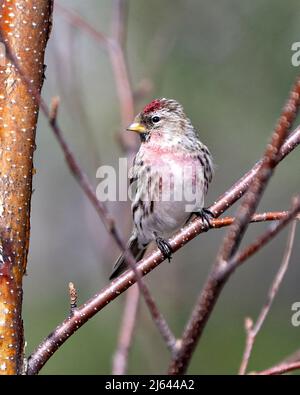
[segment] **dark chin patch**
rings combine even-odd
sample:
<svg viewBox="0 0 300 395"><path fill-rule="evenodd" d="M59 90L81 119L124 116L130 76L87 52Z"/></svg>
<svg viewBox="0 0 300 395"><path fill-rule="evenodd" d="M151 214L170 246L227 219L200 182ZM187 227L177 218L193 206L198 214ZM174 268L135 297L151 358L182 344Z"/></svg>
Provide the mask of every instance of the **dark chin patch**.
<svg viewBox="0 0 300 395"><path fill-rule="evenodd" d="M141 133L140 136L141 142L146 142L149 138L149 133Z"/></svg>

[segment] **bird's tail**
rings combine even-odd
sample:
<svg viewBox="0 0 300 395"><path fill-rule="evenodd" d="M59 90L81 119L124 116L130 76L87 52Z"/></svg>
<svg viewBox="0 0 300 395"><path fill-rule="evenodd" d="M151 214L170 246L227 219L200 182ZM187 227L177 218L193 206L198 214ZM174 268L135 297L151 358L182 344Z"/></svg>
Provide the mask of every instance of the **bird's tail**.
<svg viewBox="0 0 300 395"><path fill-rule="evenodd" d="M143 258L144 254L145 254L146 248L139 248L139 245L137 237L133 237L129 239L127 247L127 251L130 251L134 258L138 261ZM121 254L115 263L111 274L109 278L110 281L118 276L128 268L128 265L125 259L124 254Z"/></svg>

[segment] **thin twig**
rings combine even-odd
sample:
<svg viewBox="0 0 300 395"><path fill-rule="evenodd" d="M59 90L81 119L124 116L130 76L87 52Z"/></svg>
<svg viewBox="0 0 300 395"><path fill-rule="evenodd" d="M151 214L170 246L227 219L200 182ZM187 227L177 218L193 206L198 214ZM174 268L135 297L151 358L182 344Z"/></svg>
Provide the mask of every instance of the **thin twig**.
<svg viewBox="0 0 300 395"><path fill-rule="evenodd" d="M69 291L70 309L70 315L73 315L75 310L77 307L77 301L78 297L77 290L72 282L69 282L68 289L69 287Z"/></svg>
<svg viewBox="0 0 300 395"><path fill-rule="evenodd" d="M276 374L286 373L285 372L287 371L285 370L288 366L288 370L294 370L295 366L297 370L299 368L297 367L300 362L300 350L298 349L293 353L284 358L284 359L272 367L259 372L251 372L247 374L257 374L261 375L266 374L272 374L272 372L277 372Z"/></svg>
<svg viewBox="0 0 300 395"><path fill-rule="evenodd" d="M53 49L54 54L53 56L56 60L54 64L55 68L54 72L58 79L57 83L60 88L62 97L64 98L65 112L72 114L73 123L77 124L77 128L85 131L85 141L89 154L91 158L90 161L94 166L94 168L98 168L101 163L101 157L98 148L98 142L94 133L90 115L88 114L88 110L85 101L84 89L86 85L84 84L80 67L84 61L82 58L77 56L76 38L78 37L76 33L77 29L72 26L67 32L67 41L63 50L59 49L59 45L56 43L59 41L59 37L55 37Z"/></svg>
<svg viewBox="0 0 300 395"><path fill-rule="evenodd" d="M117 41L112 41L108 47L108 51L111 63L119 99L121 116L121 120L122 130L129 125L132 121L134 117L134 106L133 95L131 87L130 79L125 56L121 46ZM120 142L124 151L129 153L135 153L138 145L138 140L134 133L125 135L126 134L120 134Z"/></svg>
<svg viewBox="0 0 300 395"><path fill-rule="evenodd" d="M236 214L236 220L230 228L225 236L218 255L216 265L218 265L229 260L237 250L243 237L247 228L248 224L258 205L265 189L270 179L279 160L280 149L286 138L293 122L296 118L299 109L300 101L300 78L297 78L290 92L289 99L283 109L279 120L272 135L271 141L267 146L264 154L262 158L262 162L256 176L251 183L247 192Z"/></svg>
<svg viewBox="0 0 300 395"><path fill-rule="evenodd" d="M291 354L287 356L279 363L277 365L284 363L299 362L300 362L300 349L297 350Z"/></svg>
<svg viewBox="0 0 300 395"><path fill-rule="evenodd" d="M110 58L120 104L121 120L121 131L132 122L134 115L134 107L133 90L131 84L128 67L124 50L125 45L128 11L128 0L113 0L113 7L112 30L112 35L109 40L107 47ZM128 149L136 151L138 138L131 134L126 134L126 137L122 138L123 148L126 152ZM125 145L130 143L134 141L134 145L130 147Z"/></svg>
<svg viewBox="0 0 300 395"><path fill-rule="evenodd" d="M68 9L57 3L57 10L74 26L81 29L89 35L108 52L113 72L117 90L120 107L122 128L126 127L133 120L134 114L134 108L133 91L130 80L128 68L123 49L125 34L125 20L127 17L127 12L126 10L127 4L123 4L124 1L115 0L114 16L112 26L113 34L112 38L107 36L97 30L86 21L77 13ZM121 134L119 139L123 149L128 155L132 155L136 152L138 140L134 133L130 134ZM118 5L123 9L117 10Z"/></svg>
<svg viewBox="0 0 300 395"><path fill-rule="evenodd" d="M137 143L134 136L123 132L124 127L133 119L134 111L134 97L133 90L129 75L129 70L126 57L127 22L129 7L128 0L113 0L113 13L111 27L111 35L117 45L123 71L118 63L118 59L114 60L115 56L115 51L109 50L111 62L114 73L115 82L118 89L121 117L121 131L118 140L122 149L126 153L129 164L133 162L133 156L137 148ZM129 352L131 347L137 318L140 293L137 287L133 287L128 292L126 296L122 320L116 349L113 361L113 374L124 374L127 372Z"/></svg>
<svg viewBox="0 0 300 395"><path fill-rule="evenodd" d="M253 223L273 221L280 220L287 216L288 215L288 211L283 211L281 212L268 212L256 214L254 214L250 222ZM212 228L222 228L230 225L234 222L235 218L233 217L221 217L223 218L214 219L212 222Z"/></svg>
<svg viewBox="0 0 300 395"><path fill-rule="evenodd" d="M123 132L124 124L130 122L130 118L134 116L134 98L132 85L130 81L125 47L126 47L128 8L128 0L113 0L113 13L111 27L111 35L117 44L119 52L121 52L121 58L123 63L123 78L119 78L122 73L118 72L119 64L113 67L115 82L118 88L121 117L121 131L118 140L122 149L128 157L129 163L132 163L135 152L135 148L132 144L132 136ZM138 287L132 287L126 295L123 313L116 350L114 354L112 372L115 375L123 375L127 372L129 353L132 343L137 318L140 294ZM110 50L110 57L112 66L115 64L114 59L114 52ZM127 95L122 93L127 90Z"/></svg>
<svg viewBox="0 0 300 395"><path fill-rule="evenodd" d="M223 213L245 194L248 189L251 182L253 180L262 164L262 160L259 160L255 165L230 188L221 195L211 208L213 213L215 217L219 217ZM300 144L299 137L300 139L300 125L288 136L279 153L279 161L282 161L296 146Z"/></svg>
<svg viewBox="0 0 300 395"><path fill-rule="evenodd" d="M295 370L299 370L300 368L300 361L297 362L285 363L284 363L262 371L258 372L251 373L251 374L260 375L278 375L290 372Z"/></svg>
<svg viewBox="0 0 300 395"><path fill-rule="evenodd" d="M283 360L272 367L259 372L251 372L248 374L269 375L282 374L299 368L300 360L300 351L299 349L294 352L283 359Z"/></svg>
<svg viewBox="0 0 300 395"><path fill-rule="evenodd" d="M209 276L199 297L190 319L185 330L185 335L190 332L192 340L199 333L197 327L195 327L195 322L199 323L201 329L203 330L206 322L200 319L200 313L205 312L202 314L210 314L214 306L223 287L232 273L234 272L237 267L243 263L279 233L283 228L285 226L299 214L300 208L300 199L298 197L292 210L280 221L269 227L267 231L253 243L252 243L250 247L244 249L242 253L238 254L227 264L222 267L218 267L218 271L212 271ZM178 353L172 361L169 372L170 374L179 373L174 371L174 367L178 368L177 359L183 349L181 344L181 347ZM186 347L187 338L182 338L183 340ZM206 318L205 315L202 316Z"/></svg>
<svg viewBox="0 0 300 395"><path fill-rule="evenodd" d="M124 50L126 44L127 30L128 5L128 0L113 0L113 13L111 30L112 30L111 36L118 42L123 50Z"/></svg>
<svg viewBox="0 0 300 395"><path fill-rule="evenodd" d="M74 11L63 6L58 2L56 2L55 5L55 10L59 11L65 18L67 18L72 25L85 31L91 36L99 43L103 45L104 48L107 48L109 39L106 35L101 32L100 32L91 25L84 20L81 16Z"/></svg>
<svg viewBox="0 0 300 395"><path fill-rule="evenodd" d="M125 303L118 341L113 361L113 365L112 374L117 375L123 375L127 373L128 358L129 352L132 342L136 321L139 302L139 289L135 286L130 288L126 294L126 298Z"/></svg>
<svg viewBox="0 0 300 395"><path fill-rule="evenodd" d="M60 104L60 100L58 96L54 97L53 96L51 103L49 116L49 120L50 124L55 124L57 120L59 104Z"/></svg>
<svg viewBox="0 0 300 395"><path fill-rule="evenodd" d="M300 196L293 199L293 206L291 211L282 220L277 222L273 224L260 236L252 243L234 256L228 263L228 264L224 271L230 271L235 269L235 268L243 263L252 256L266 244L283 229L286 225L290 221L292 217L299 218L299 213L298 208L300 204Z"/></svg>
<svg viewBox="0 0 300 395"><path fill-rule="evenodd" d="M260 164L255 175L249 184L249 187L242 202L237 211L236 219L229 229L225 236L217 257L202 291L199 296L190 318L183 332L181 339L181 347L176 356L172 359L169 370L169 374L184 374L186 371L192 356L220 293L229 276L232 272L228 271L228 276L222 276L222 273L228 262L236 252L240 244L252 217L257 207L265 189L281 157L280 152L292 123L295 119L300 106L300 78L297 78L290 92L289 99L283 109L279 120L272 135L271 141L266 148ZM221 275L222 281L217 280Z"/></svg>
<svg viewBox="0 0 300 395"><path fill-rule="evenodd" d="M267 300L260 313L255 324L253 322L250 318L246 318L245 326L246 332L246 343L241 365L239 371L239 375L245 375L249 361L255 340L258 333L261 329L266 317L269 312L272 305L274 299L279 289L279 287L288 268L294 242L296 226L296 220L292 224L291 229L288 236L287 244L283 259L279 269L276 275L269 291Z"/></svg>

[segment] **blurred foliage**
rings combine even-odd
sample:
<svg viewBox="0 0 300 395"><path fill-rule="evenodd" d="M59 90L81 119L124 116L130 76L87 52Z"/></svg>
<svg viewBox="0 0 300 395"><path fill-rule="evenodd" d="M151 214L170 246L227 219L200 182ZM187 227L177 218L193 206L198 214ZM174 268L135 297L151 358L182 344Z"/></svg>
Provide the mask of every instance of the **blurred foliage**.
<svg viewBox="0 0 300 395"><path fill-rule="evenodd" d="M214 155L216 166L216 173L206 204L213 201L250 167L260 156L279 114L293 80L299 70L291 65L291 44L299 40L300 13L299 0L227 0L210 2L202 0L130 0L127 53L134 89L144 80L150 80L154 90L137 106L137 110L154 96L174 97L183 104L189 116ZM64 163L63 156L44 118L40 115L35 160L36 174L32 207L32 232L28 271L25 281L24 318L28 354L66 315L68 310L67 283L72 280L79 289L80 303L107 284L111 266L118 252ZM54 27L47 54L47 79L42 92L48 102L53 95L61 96L59 120L66 137L96 187L96 168L102 164L117 165L121 152L116 139L120 126L119 105L109 59L102 47L78 28L71 27L57 11L54 17ZM265 298L269 285L282 257L286 236L285 232L239 270L227 285L217 305L190 367L190 373L237 373L244 344L244 320L246 316L256 317ZM216 254L224 229L202 235L176 254L171 264L163 264L146 278L156 299L176 335L180 334ZM72 337L50 360L43 370L42 374L97 374L110 373L124 300L123 295L106 308ZM291 326L291 304L299 299L299 243L296 241L289 271L255 347L249 369L260 369L268 367L299 347L300 329ZM169 356L143 303L142 304L129 367L129 373L165 373ZM260 210L287 209L291 195L299 191L299 152L294 152L279 167L260 206ZM112 1L98 0L60 0L61 4L75 10L100 31L110 33ZM122 228L128 235L129 209L120 210L117 204L109 204L110 208L117 216ZM253 239L266 225L252 225L244 243Z"/></svg>

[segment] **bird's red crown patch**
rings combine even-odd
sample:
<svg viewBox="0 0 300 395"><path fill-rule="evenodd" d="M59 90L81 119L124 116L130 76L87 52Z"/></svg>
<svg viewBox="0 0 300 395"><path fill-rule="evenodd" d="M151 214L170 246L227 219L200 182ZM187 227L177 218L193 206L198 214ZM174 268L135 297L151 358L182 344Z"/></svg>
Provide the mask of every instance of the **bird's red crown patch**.
<svg viewBox="0 0 300 395"><path fill-rule="evenodd" d="M159 110L162 106L162 104L160 100L158 99L156 99L154 100L147 105L145 107L143 111L145 113L154 112L152 111Z"/></svg>

